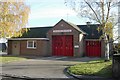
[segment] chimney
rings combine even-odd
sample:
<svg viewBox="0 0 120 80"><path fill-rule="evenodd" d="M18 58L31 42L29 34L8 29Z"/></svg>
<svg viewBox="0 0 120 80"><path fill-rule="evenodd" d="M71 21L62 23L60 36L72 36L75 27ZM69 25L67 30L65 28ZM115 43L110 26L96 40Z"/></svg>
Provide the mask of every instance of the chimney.
<svg viewBox="0 0 120 80"><path fill-rule="evenodd" d="M92 23L88 21L88 22L85 23L88 25L90 25Z"/></svg>

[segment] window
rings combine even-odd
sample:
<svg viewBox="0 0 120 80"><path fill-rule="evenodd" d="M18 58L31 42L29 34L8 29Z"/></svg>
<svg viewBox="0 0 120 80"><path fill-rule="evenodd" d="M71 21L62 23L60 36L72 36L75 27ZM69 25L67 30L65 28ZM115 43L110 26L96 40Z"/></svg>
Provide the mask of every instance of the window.
<svg viewBox="0 0 120 80"><path fill-rule="evenodd" d="M32 48L36 49L37 46L35 45L37 45L36 42L37 41L27 41L27 48Z"/></svg>

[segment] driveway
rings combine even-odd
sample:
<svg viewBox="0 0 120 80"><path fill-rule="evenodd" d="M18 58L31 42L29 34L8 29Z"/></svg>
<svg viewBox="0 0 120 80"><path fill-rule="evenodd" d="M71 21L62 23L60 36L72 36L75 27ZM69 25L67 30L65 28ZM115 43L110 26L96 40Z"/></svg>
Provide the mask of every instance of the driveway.
<svg viewBox="0 0 120 80"><path fill-rule="evenodd" d="M26 57L30 59L28 59L23 61L19 61L3 64L2 65L2 75L5 74L11 75L14 76L24 76L32 78L73 78L69 76L64 72L64 70L65 68L72 65L77 64L81 62L87 62L85 61L96 60L100 58L87 58L89 57L81 58L65 57L57 57L53 56L53 57L28 57Z"/></svg>

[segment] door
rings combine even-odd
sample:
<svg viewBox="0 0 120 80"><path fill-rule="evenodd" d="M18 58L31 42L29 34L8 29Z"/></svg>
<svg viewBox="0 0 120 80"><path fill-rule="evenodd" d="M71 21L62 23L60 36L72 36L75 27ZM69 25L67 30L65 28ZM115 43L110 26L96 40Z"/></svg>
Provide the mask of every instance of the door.
<svg viewBox="0 0 120 80"><path fill-rule="evenodd" d="M56 36L52 36L52 52L54 56L73 56L73 36L71 35L58 35Z"/></svg>
<svg viewBox="0 0 120 80"><path fill-rule="evenodd" d="M19 55L20 53L20 42L18 41L13 41L12 44L12 54L15 55Z"/></svg>
<svg viewBox="0 0 120 80"><path fill-rule="evenodd" d="M101 55L101 42L99 41L86 41L86 55L90 57L100 57Z"/></svg>

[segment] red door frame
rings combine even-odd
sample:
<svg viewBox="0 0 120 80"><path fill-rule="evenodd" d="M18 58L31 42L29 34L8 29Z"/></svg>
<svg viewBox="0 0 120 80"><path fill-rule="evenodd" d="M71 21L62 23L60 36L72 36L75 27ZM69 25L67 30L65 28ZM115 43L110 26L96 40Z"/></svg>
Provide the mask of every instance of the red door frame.
<svg viewBox="0 0 120 80"><path fill-rule="evenodd" d="M53 35L52 38L52 55L59 56L73 56L73 35Z"/></svg>

